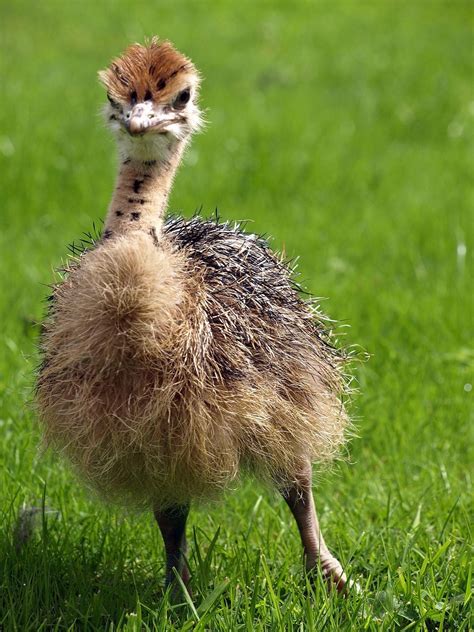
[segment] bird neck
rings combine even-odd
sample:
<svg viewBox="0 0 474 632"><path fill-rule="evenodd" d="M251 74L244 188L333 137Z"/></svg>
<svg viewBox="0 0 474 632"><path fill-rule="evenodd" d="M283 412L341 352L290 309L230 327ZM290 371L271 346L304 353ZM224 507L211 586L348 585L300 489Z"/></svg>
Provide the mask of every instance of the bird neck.
<svg viewBox="0 0 474 632"><path fill-rule="evenodd" d="M112 199L108 210L103 233L106 238L114 234L124 234L137 229L157 234L162 230L163 217L167 207L168 198L175 174L179 165L185 145L183 141L178 141L169 150L166 155L154 159L142 160L134 158L122 158Z"/></svg>

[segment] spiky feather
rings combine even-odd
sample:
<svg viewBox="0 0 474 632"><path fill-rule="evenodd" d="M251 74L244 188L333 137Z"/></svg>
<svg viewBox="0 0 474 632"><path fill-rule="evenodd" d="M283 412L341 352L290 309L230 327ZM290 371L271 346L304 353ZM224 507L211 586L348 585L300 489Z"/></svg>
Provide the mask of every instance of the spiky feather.
<svg viewBox="0 0 474 632"><path fill-rule="evenodd" d="M66 453L80 472L105 498L128 504L161 507L195 498L211 498L234 481L242 468L285 485L294 480L307 458L323 462L333 458L343 441L347 418L341 399L344 386L341 354L330 345L320 316L311 301L301 299L290 268L271 252L266 241L232 225L195 217L190 220L174 217L167 220L160 238L140 231L103 240L70 260L65 278L54 289L54 307L47 320L42 342L43 362L38 381L38 403L47 441Z"/></svg>

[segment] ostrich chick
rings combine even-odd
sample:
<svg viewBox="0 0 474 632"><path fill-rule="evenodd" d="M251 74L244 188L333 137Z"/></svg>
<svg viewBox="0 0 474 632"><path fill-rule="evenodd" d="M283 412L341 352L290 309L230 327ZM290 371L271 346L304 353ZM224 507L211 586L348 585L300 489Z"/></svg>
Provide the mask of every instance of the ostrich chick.
<svg viewBox="0 0 474 632"><path fill-rule="evenodd" d="M99 76L107 91L106 119L117 140L120 155L118 177L101 238L70 259L53 291L41 343L42 362L37 382L37 402L46 442L65 454L84 479L106 499L152 508L162 534L167 558L167 584L173 581L175 568L187 585L190 573L185 562L186 541L185 528L190 502L214 498L234 481L240 471L247 471L276 486L286 500L300 530L307 570L320 565L327 582L342 590L346 581L342 567L329 551L320 532L311 489L311 463L331 460L343 442L347 418L341 399L343 390L342 355L332 347L322 325L322 317L311 302L301 298L289 267L271 252L266 242L238 226L211 220L164 217L172 181L185 148L201 121L197 102L200 76L191 61L167 43L154 39L146 45L133 44Z"/></svg>

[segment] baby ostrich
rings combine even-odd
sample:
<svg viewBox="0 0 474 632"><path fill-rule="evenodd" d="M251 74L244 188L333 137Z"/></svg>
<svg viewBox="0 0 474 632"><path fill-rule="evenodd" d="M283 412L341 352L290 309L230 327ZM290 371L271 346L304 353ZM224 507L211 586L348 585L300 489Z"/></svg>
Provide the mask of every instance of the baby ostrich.
<svg viewBox="0 0 474 632"><path fill-rule="evenodd" d="M101 238L68 261L60 282L54 286L41 344L42 360L37 386L37 401L47 443L64 453L87 482L109 500L152 508L163 537L167 560L166 584L173 582L175 569L188 585L185 527L191 501L211 499L237 479L238 471L247 471L278 487L296 520L304 549L306 569L319 565L328 583L343 591L346 580L342 567L329 551L320 531L311 489L311 463L329 461L343 442L347 418L342 402L342 356L330 345L315 306L300 297L290 268L271 252L265 240L244 232L240 226L192 217L163 219L171 185L186 146L201 122L198 104L199 75L192 62L167 43L154 39L148 45L132 45L99 76L107 91L106 119L118 142L120 160L118 176Z"/></svg>

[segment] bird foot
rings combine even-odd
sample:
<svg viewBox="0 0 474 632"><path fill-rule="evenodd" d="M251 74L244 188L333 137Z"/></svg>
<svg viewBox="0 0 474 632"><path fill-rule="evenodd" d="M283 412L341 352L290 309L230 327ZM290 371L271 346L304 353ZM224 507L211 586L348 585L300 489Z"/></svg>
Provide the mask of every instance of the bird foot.
<svg viewBox="0 0 474 632"><path fill-rule="evenodd" d="M341 565L337 559L330 555L321 557L311 563L306 565L307 570L311 570L318 566L320 566L323 577L327 583L329 591L330 590L336 589L339 594L346 594L350 584L348 584L347 578Z"/></svg>
<svg viewBox="0 0 474 632"><path fill-rule="evenodd" d="M167 576L165 584L165 590L169 590L169 596L171 604L177 604L185 601L185 596L183 586L183 584L189 596L192 598L192 590L190 584L190 575L186 565L179 574L182 581L181 583L172 570L173 574L172 576L170 572Z"/></svg>

